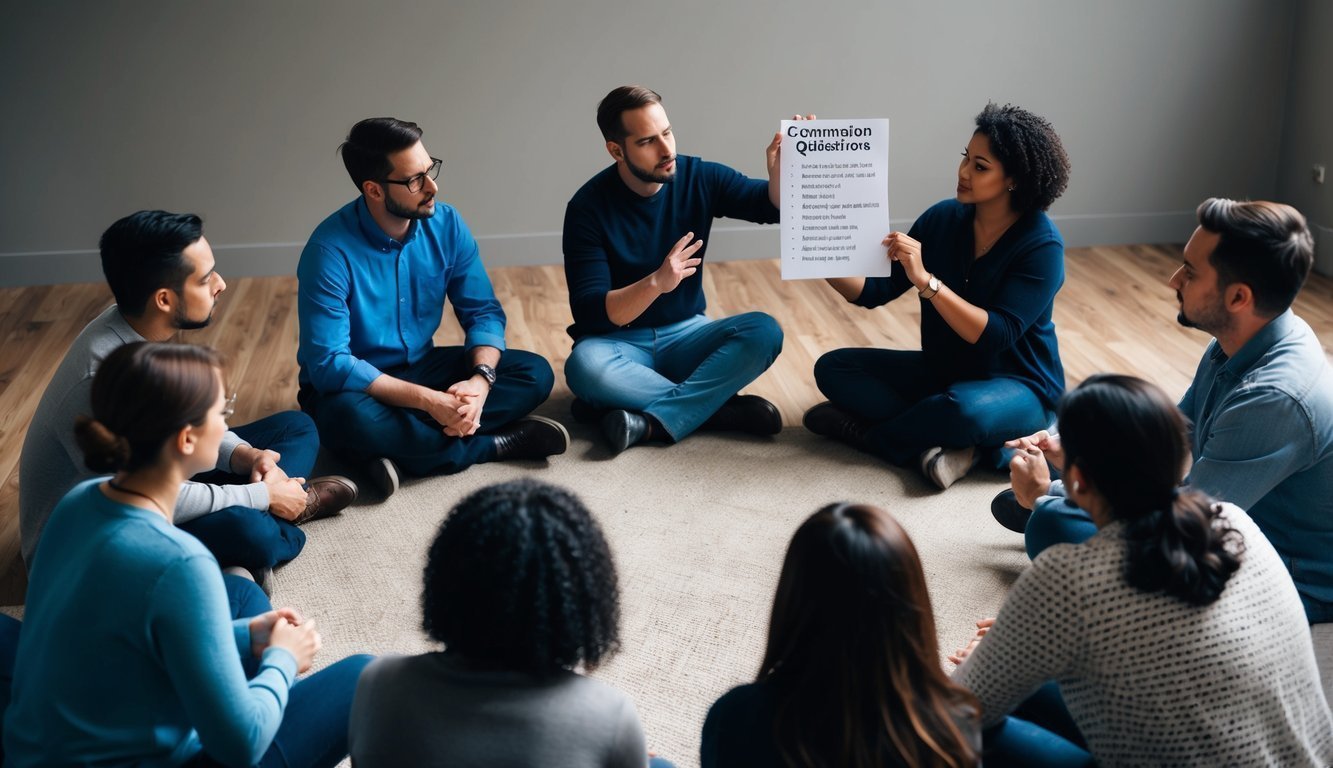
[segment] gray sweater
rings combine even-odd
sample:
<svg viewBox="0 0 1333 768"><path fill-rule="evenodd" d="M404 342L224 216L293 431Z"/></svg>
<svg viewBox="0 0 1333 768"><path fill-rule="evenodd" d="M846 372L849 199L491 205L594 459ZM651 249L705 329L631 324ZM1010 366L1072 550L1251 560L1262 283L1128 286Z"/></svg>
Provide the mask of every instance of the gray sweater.
<svg viewBox="0 0 1333 768"><path fill-rule="evenodd" d="M365 669L360 678L350 715L349 748L355 768L396 768L400 766L474 768L645 768L648 757L636 709L627 695L605 683L573 672L562 672L550 679L539 679L514 671L470 669L441 651L418 656L380 658Z"/></svg>
<svg viewBox="0 0 1333 768"><path fill-rule="evenodd" d="M1245 539L1243 561L1214 604L1198 607L1160 593L1150 595L1131 586L1123 576L1127 552L1122 523L1111 523L1081 545L1055 545L1041 554L1013 586L991 630L955 674L954 680L973 691L981 701L983 726L994 724L1048 680L1055 680L1098 765L1250 765L1327 766L1333 763L1333 721L1322 691L1305 614L1292 581L1273 547L1245 512L1228 503L1223 514Z"/></svg>
<svg viewBox="0 0 1333 768"><path fill-rule="evenodd" d="M73 424L78 415L91 415L91 384L97 368L111 352L123 345L144 340L112 305L87 325L75 340L47 386L26 433L20 460L20 528L22 557L29 568L43 527L59 500L80 481L94 475L86 466L74 436ZM181 523L230 506L244 506L263 510L269 507L269 492L263 483L220 486L189 482L183 486L174 513L175 522ZM229 471L232 451L245 443L231 431L222 440L217 467Z"/></svg>

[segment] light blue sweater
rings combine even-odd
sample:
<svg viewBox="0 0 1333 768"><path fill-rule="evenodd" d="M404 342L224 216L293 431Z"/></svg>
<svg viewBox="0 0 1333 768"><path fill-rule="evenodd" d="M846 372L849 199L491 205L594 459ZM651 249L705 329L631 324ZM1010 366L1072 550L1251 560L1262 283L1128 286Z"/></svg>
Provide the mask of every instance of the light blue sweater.
<svg viewBox="0 0 1333 768"><path fill-rule="evenodd" d="M287 650L270 647L264 652L258 675L247 682L240 656L251 652L247 619L232 624L224 585L216 560L196 539L172 526L160 514L110 500L99 489L100 478L81 482L55 507L34 556L13 685L13 698L4 723L5 753L10 766L69 764L180 766L204 748L223 764L252 765L265 753L278 729L296 673L296 660Z"/></svg>

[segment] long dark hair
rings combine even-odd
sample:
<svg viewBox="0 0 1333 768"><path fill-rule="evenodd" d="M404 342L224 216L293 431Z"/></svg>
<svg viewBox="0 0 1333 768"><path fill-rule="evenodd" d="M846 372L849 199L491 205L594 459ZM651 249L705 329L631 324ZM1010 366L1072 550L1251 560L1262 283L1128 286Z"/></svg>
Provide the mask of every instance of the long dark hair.
<svg viewBox="0 0 1333 768"><path fill-rule="evenodd" d="M156 461L166 440L187 425L201 426L219 396L219 377L223 361L213 349L185 344L136 342L117 348L99 366L91 388L92 417L78 416L75 425L75 438L84 454L86 466L95 473L135 471Z"/></svg>
<svg viewBox="0 0 1333 768"><path fill-rule="evenodd" d="M955 721L961 711L980 712L975 698L947 678L941 669L935 625L925 579L915 547L901 526L884 510L870 506L839 503L823 507L801 525L790 544L779 581L759 681L775 685L779 701L773 731L785 765L866 767L887 765L952 766L976 765L978 757Z"/></svg>
<svg viewBox="0 0 1333 768"><path fill-rule="evenodd" d="M542 677L581 665L593 669L618 649L619 595L614 561L599 526L579 499L567 490L524 478L486 487L464 498L446 517L429 552L424 575L423 628L452 653Z"/></svg>
<svg viewBox="0 0 1333 768"><path fill-rule="evenodd" d="M1203 493L1179 486L1189 459L1187 422L1176 406L1157 386L1132 376L1103 374L1091 377L1063 398L1058 416L1066 467L1077 466L1091 485L1109 504L1112 517L1126 522L1125 537L1130 547L1125 576L1131 585L1146 593L1162 592L1194 605L1207 605L1217 600L1230 576L1239 568L1244 547L1242 537L1220 517L1220 505Z"/></svg>

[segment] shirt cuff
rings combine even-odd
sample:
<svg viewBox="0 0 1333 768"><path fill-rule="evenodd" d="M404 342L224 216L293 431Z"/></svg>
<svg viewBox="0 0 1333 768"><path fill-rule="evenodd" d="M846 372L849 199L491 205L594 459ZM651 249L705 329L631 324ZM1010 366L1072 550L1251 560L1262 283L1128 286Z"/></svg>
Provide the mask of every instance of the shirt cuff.
<svg viewBox="0 0 1333 768"><path fill-rule="evenodd" d="M366 361L357 359L344 384L343 391L365 392L373 381L383 375L377 367Z"/></svg>
<svg viewBox="0 0 1333 768"><path fill-rule="evenodd" d="M228 431L224 435L220 444L216 469L225 472L232 472L231 465L231 459L235 449L243 445L249 445L246 442L232 431Z"/></svg>
<svg viewBox="0 0 1333 768"><path fill-rule="evenodd" d="M470 329L466 335L464 348L471 349L478 346L493 346L503 352L506 348L503 330L497 332L493 329Z"/></svg>

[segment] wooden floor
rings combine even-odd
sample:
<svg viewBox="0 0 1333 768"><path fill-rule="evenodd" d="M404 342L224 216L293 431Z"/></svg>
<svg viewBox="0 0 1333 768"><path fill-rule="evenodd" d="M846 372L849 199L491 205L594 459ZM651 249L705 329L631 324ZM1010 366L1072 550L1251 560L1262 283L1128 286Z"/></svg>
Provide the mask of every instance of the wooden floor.
<svg viewBox="0 0 1333 768"><path fill-rule="evenodd" d="M1175 324L1176 299L1165 283L1181 260L1176 246L1121 246L1069 250L1066 284L1057 301L1056 320L1062 358L1071 385L1098 371L1131 372L1159 383L1175 398L1185 391L1208 337ZM914 348L919 345L919 306L908 297L872 312L847 304L821 281L782 282L776 260L711 263L705 273L710 315L717 316L758 309L772 314L786 331L784 351L771 369L746 390L775 401L788 425L798 425L805 409L823 399L810 378L814 361L825 351L846 346ZM23 435L45 387L75 335L111 301L109 290L100 283L0 290L0 518L0 605L20 604L26 581L19 556L18 467ZM228 378L239 394L235 419L240 424L274 411L296 407L296 278L240 278L230 281L210 328L185 334L183 340L218 347L229 359ZM551 361L557 377L553 399L570 399L561 371L572 345L565 329L571 321L562 267L497 268L490 273L508 316L507 344L539 353ZM1333 343L1333 281L1315 275L1304 290L1295 308L1316 329L1327 353ZM438 344L461 344L462 336L448 309L443 328L435 338Z"/></svg>

